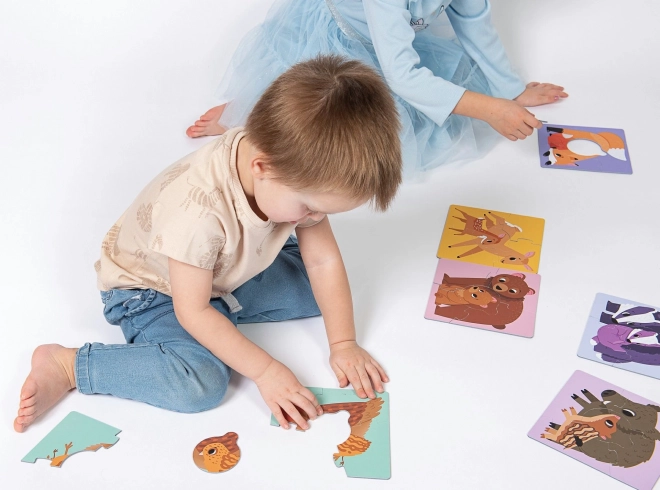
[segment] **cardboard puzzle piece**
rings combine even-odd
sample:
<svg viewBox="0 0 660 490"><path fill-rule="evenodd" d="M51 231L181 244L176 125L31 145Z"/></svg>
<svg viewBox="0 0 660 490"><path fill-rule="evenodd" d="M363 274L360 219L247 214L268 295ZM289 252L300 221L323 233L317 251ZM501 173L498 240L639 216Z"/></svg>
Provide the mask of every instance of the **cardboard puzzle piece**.
<svg viewBox="0 0 660 490"><path fill-rule="evenodd" d="M463 206L450 205L437 255L437 257L495 267L502 267L519 271L538 272L544 227L544 219Z"/></svg>
<svg viewBox="0 0 660 490"><path fill-rule="evenodd" d="M460 262L447 259L439 259L425 313L425 319L435 320L531 338L534 332L540 282L540 276L536 274L516 272L510 270Z"/></svg>
<svg viewBox="0 0 660 490"><path fill-rule="evenodd" d="M660 432L656 429L660 408L657 404L581 371L576 371L564 386L528 434L529 437L584 463L622 482L641 490L651 490L660 475L660 449L656 450L656 442L660 440Z"/></svg>
<svg viewBox="0 0 660 490"><path fill-rule="evenodd" d="M337 445L337 452L333 453L333 459L337 467L344 467L347 477L356 478L389 479L391 475L390 450L389 403L389 393L376 393L377 399L361 399L352 390L309 387L321 405L324 414L331 414L346 410L349 414L350 435L347 440ZM271 425L280 427L278 421L271 415ZM288 417L288 422L294 422Z"/></svg>
<svg viewBox="0 0 660 490"><path fill-rule="evenodd" d="M632 170L624 132L620 129L571 126L552 124L545 124L538 131L539 151L541 168L558 168L570 170L628 174L632 174Z"/></svg>
<svg viewBox="0 0 660 490"><path fill-rule="evenodd" d="M601 293L597 293L593 304L578 351L578 356L612 366L660 379L660 308L637 302Z"/></svg>
<svg viewBox="0 0 660 490"><path fill-rule="evenodd" d="M225 472L235 467L240 460L241 452L237 444L238 436L235 432L229 432L224 435L219 437L210 437L203 440L195 446L192 456L196 466L202 470L211 473L220 473Z"/></svg>
<svg viewBox="0 0 660 490"><path fill-rule="evenodd" d="M100 448L106 449L111 447L119 440L116 436L121 430L101 422L78 412L72 411L35 446L21 461L33 463L38 459L46 459L51 461L50 466L59 468L71 456L83 451L96 451Z"/></svg>

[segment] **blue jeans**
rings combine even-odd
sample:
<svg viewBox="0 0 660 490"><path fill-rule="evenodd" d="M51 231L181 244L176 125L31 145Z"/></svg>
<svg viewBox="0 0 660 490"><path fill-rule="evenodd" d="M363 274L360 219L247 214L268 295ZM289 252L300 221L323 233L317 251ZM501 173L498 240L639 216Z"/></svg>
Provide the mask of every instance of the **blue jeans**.
<svg viewBox="0 0 660 490"><path fill-rule="evenodd" d="M109 323L120 326L128 344L108 345L97 343L87 343L78 350L75 363L77 389L84 394L107 394L140 401L169 410L181 412L199 412L218 406L226 393L231 369L194 339L180 324L175 315L171 297L151 289L138 289L126 290L114 289L101 292L105 317ZM236 325L240 323L273 322L320 315L320 311L314 299L296 239L291 236L271 266L235 290L232 295L243 308L239 311L222 298L211 299L210 304Z"/></svg>

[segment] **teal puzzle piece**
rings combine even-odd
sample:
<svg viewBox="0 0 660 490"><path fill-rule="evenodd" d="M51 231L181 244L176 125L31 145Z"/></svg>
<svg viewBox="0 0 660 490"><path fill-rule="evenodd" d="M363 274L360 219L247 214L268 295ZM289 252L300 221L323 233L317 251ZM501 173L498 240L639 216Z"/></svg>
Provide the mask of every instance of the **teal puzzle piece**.
<svg viewBox="0 0 660 490"><path fill-rule="evenodd" d="M389 393L376 393L377 398L373 400L360 399L353 390L319 388L315 387L307 387L316 397L324 409L324 413L336 413L343 410L350 412L349 423L351 427L351 435L348 440L341 443L337 446L338 452L333 454L336 467L344 467L347 476L353 478L390 479L391 475L389 408ZM280 426L275 417L271 416L271 426Z"/></svg>
<svg viewBox="0 0 660 490"><path fill-rule="evenodd" d="M51 461L50 467L60 467L66 459L77 453L84 451L95 451L102 447L107 449L112 446L120 439L116 436L121 430L101 422L78 412L72 411L36 445L21 461L35 464L36 459L47 459Z"/></svg>

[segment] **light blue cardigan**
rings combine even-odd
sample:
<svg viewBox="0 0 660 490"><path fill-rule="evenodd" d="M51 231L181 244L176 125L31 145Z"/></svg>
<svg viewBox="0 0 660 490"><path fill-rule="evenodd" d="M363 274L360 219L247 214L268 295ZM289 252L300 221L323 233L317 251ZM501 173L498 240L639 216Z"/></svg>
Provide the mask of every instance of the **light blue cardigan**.
<svg viewBox="0 0 660 490"><path fill-rule="evenodd" d="M419 66L420 58L412 44L417 32L423 30L442 13L446 12L459 41L469 56L477 62L487 79L492 93L496 97L513 99L524 91L525 85L513 70L491 21L489 0L329 0L328 4L333 5L346 22L367 42L372 44L384 75L392 91L432 119L437 125L442 125L453 110L465 91L465 89L436 76L427 68Z"/></svg>

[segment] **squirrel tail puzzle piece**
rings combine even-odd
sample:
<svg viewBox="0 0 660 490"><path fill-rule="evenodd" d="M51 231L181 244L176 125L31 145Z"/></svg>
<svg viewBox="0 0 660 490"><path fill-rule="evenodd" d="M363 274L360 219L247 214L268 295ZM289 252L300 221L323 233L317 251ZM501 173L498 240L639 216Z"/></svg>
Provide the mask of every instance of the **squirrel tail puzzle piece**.
<svg viewBox="0 0 660 490"><path fill-rule="evenodd" d="M90 451L94 452L101 448L107 449L111 447L119 440L116 436L121 430L84 415L77 412L71 412L32 449L21 461L33 463L38 459L48 459L51 467L61 467L64 462L73 455L85 451ZM64 453L59 455L59 450L59 448L64 448Z"/></svg>
<svg viewBox="0 0 660 490"><path fill-rule="evenodd" d="M377 398L365 400L358 398L352 390L315 388L310 386L310 390L316 396L325 414L331 414L345 411L349 413L348 423L350 427L349 438L337 445L337 452L333 453L333 458L336 466L344 468L348 477L387 479L391 477L390 458L389 413L389 396L386 392L377 394ZM279 425L272 415L271 425ZM284 415L290 423L295 423L288 415ZM297 427L297 431L303 431L301 427ZM302 417L306 418L305 413L301 412Z"/></svg>
<svg viewBox="0 0 660 490"><path fill-rule="evenodd" d="M240 459L240 449L237 444L238 436L235 432L229 432L224 435L219 437L212 437L205 439L196 445L193 451L193 460L196 466L204 471L212 473L219 473L227 471L236 466Z"/></svg>

